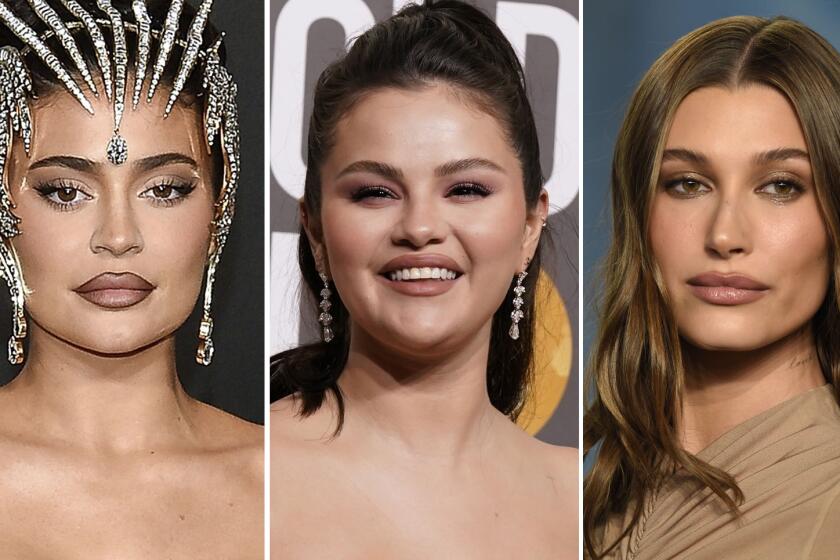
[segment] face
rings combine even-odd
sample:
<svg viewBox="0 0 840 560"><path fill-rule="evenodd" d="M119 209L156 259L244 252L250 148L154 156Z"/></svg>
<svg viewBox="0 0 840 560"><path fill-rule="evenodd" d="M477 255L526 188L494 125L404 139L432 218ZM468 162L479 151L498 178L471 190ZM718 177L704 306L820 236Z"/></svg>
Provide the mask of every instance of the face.
<svg viewBox="0 0 840 560"><path fill-rule="evenodd" d="M488 338L492 316L509 292L510 282L534 253L548 204L544 193L536 210L526 208L521 166L499 122L442 84L415 90L380 89L365 96L340 120L335 133L335 145L322 168L322 204L319 235L308 229L317 258L334 283L351 316L354 341L357 328L386 347L426 356L460 347L466 339L482 331Z"/></svg>
<svg viewBox="0 0 840 560"><path fill-rule="evenodd" d="M29 294L25 300L33 328L38 328L79 347L103 354L128 353L165 338L186 320L197 299L208 252L214 198L210 175L211 163L202 140L200 117L196 111L177 105L167 120L162 117L166 96L159 92L152 104L140 103L135 111L127 107L119 132L128 141L128 161L116 167L106 159L105 149L113 129L113 110L103 95L93 100L95 115L87 114L70 95L62 91L32 104L34 136L28 157L20 141L15 142L7 177L22 233L13 239Z"/></svg>
<svg viewBox="0 0 840 560"><path fill-rule="evenodd" d="M664 278L681 336L693 345L704 349L745 351L764 347L808 325L825 297L829 276L828 237L819 209L805 138L793 108L785 96L770 87L751 85L732 90L716 87L702 88L688 95L677 109L666 143L661 171L651 213L650 234L654 255Z"/></svg>

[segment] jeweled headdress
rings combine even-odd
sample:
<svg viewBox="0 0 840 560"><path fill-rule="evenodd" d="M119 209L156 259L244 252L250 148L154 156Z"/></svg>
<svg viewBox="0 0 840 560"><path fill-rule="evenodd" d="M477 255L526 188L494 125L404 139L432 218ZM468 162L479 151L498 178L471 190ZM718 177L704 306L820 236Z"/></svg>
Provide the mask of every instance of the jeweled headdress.
<svg viewBox="0 0 840 560"><path fill-rule="evenodd" d="M203 35L214 0L202 0L184 38L178 38L179 22L185 0L171 0L162 29L153 29L145 0L132 0L133 21L126 21L109 0L96 0L97 12L91 13L75 0L60 0L61 4L73 18L63 19L50 4L57 5L59 0L27 0L34 12L47 25L47 31L39 35L0 0L0 20L26 45L22 51L12 46L0 46L0 177L5 178L5 166L14 135L19 136L28 155L32 136L32 124L28 102L33 94L32 82L23 58L29 52L36 54L87 112L93 113L93 108L86 95L86 89L95 97L99 96L93 77L74 39L74 33L87 35L93 45L105 95L114 106L114 132L105 149L108 160L116 166L127 161L129 147L119 130L126 103L126 86L129 60L126 33L133 33L138 38L130 105L135 109L141 101L141 92L148 75L152 37L158 40L158 51L152 67L146 102L153 99L175 46L181 47L182 55L168 97L163 116L168 116L196 65L201 65L205 104L204 120L206 145L210 150L218 138L224 161L224 175L212 228L214 250L209 258L197 361L205 365L209 364L213 355L211 307L215 270L230 229L239 177L240 143L236 98L237 87L231 76L221 63L219 52L222 36L210 46L203 45ZM14 331L9 343L9 360L13 363L23 362L23 339L26 335L23 282L19 264L8 240L21 233L5 183L0 192L0 274L9 283L14 309ZM52 37L56 38L73 63L72 70L66 69L46 42ZM109 45L102 34L101 27L109 28L114 41ZM73 76L81 77L81 86Z"/></svg>

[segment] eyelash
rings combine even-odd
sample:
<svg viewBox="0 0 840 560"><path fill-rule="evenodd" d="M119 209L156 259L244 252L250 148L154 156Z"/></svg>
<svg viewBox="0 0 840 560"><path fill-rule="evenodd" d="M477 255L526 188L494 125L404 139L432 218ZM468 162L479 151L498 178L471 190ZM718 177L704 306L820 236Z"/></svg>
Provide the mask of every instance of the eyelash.
<svg viewBox="0 0 840 560"><path fill-rule="evenodd" d="M463 182L455 185L448 190L446 194L447 197L469 197L478 196L483 198L493 193L493 191L487 187L478 183L470 182ZM354 202L373 197L380 198L397 198L397 195L385 187L367 185L361 187L352 193L351 198Z"/></svg>
<svg viewBox="0 0 840 560"><path fill-rule="evenodd" d="M92 196L75 183L64 180L39 183L35 189L43 199L55 209L64 212L73 210L86 200L91 200ZM149 199L153 205L164 207L171 207L187 198L195 190L196 184L180 182L173 179L165 179L140 193L140 198ZM53 195L64 190L82 194L83 198L78 200L66 201L56 200ZM171 189L168 194L179 193L175 198L161 198L154 195L153 191L160 188Z"/></svg>
<svg viewBox="0 0 840 560"><path fill-rule="evenodd" d="M164 207L171 207L183 201L193 192L196 187L194 182L185 183L172 179L165 179L140 193L140 198L146 198L152 201L152 204ZM153 190L162 188L171 190L168 194L178 193L178 196L174 198L161 198L154 195Z"/></svg>
<svg viewBox="0 0 840 560"><path fill-rule="evenodd" d="M90 200L92 197L82 189L74 183L63 180L48 182L38 184L35 189L44 200L51 206L57 210L65 212L73 210L86 200ZM77 200L68 201L57 200L51 197L60 191L67 190L82 194L84 198Z"/></svg>
<svg viewBox="0 0 840 560"><path fill-rule="evenodd" d="M793 179L786 177L779 177L764 183L755 191L759 194L764 195L775 200L784 202L794 199L805 191L804 185ZM692 198L700 196L708 190L690 193L689 192L683 193L677 191L676 188L687 183L695 183L701 187L710 188L702 182L693 176L682 176L666 182L664 185L665 190L675 196L681 198ZM776 194L760 192L764 189L773 185L784 185L792 187L792 192L787 194Z"/></svg>

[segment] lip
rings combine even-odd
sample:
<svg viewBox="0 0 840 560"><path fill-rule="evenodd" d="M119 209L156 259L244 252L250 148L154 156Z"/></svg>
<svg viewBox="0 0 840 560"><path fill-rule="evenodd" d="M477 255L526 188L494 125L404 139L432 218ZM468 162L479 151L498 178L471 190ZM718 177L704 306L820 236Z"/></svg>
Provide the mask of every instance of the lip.
<svg viewBox="0 0 840 560"><path fill-rule="evenodd" d="M770 287L748 276L736 273L706 272L690 278L687 282L691 291L700 299L711 304L729 306L751 303L761 298L769 291Z"/></svg>
<svg viewBox="0 0 840 560"><path fill-rule="evenodd" d="M404 254L389 260L380 270L377 276L378 280L397 292L405 295L425 297L440 295L449 291L458 281L463 274L463 268L450 257L442 254L423 253L419 254ZM449 280L436 279L404 281L393 281L388 277L388 273L407 268L444 268L457 273L456 278Z"/></svg>
<svg viewBox="0 0 840 560"><path fill-rule="evenodd" d="M135 305L146 299L156 287L138 275L130 272L105 272L90 279L73 290L77 294L89 302L106 309L124 309Z"/></svg>

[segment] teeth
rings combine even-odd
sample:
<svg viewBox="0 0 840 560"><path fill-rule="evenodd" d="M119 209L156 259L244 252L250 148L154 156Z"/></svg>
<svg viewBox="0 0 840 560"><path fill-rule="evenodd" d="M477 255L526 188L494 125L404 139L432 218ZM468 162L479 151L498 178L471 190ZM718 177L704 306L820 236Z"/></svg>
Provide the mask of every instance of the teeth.
<svg viewBox="0 0 840 560"><path fill-rule="evenodd" d="M406 268L394 271L388 273L388 277L393 281L405 281L431 279L450 280L457 278L457 273L448 269L435 267L422 267L418 268Z"/></svg>

